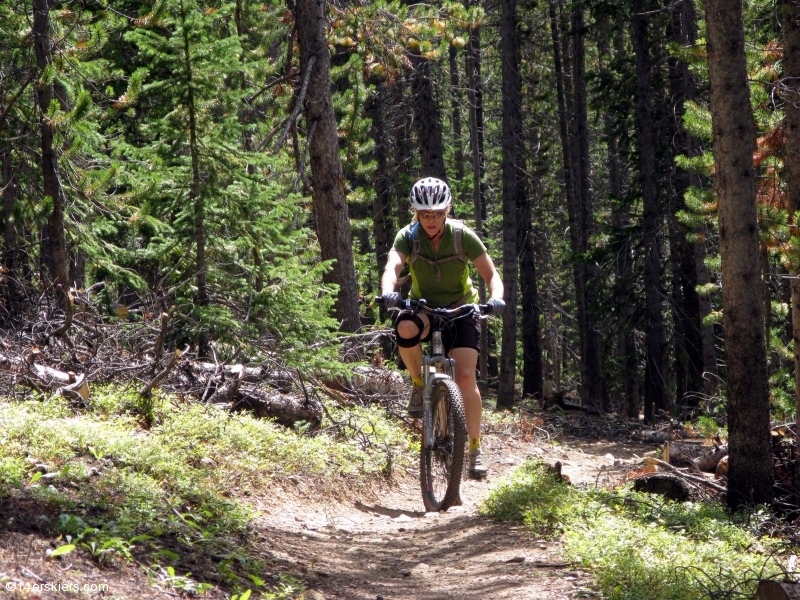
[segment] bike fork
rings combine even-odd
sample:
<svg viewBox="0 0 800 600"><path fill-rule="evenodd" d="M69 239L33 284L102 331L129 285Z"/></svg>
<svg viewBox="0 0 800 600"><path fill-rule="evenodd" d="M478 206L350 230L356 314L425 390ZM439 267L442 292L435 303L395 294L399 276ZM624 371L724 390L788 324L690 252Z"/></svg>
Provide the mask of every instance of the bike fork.
<svg viewBox="0 0 800 600"><path fill-rule="evenodd" d="M455 360L439 356L423 357L423 378L425 382L425 387L423 393L423 447L431 449L434 443L431 399L434 383L439 379L451 379L451 373L453 373L455 368ZM431 372L434 365L436 368L436 372Z"/></svg>

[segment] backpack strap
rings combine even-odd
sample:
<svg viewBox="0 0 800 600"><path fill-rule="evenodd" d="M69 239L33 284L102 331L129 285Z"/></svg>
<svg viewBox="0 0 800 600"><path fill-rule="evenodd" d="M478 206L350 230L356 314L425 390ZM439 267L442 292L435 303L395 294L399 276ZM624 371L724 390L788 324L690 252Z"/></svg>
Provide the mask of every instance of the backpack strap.
<svg viewBox="0 0 800 600"><path fill-rule="evenodd" d="M466 263L468 262L468 258L462 247L463 222L459 220L452 220L454 227L454 240L455 254L462 262Z"/></svg>
<svg viewBox="0 0 800 600"><path fill-rule="evenodd" d="M409 233L409 240L411 244L411 251L407 261L410 266L419 258L420 248L419 230L420 224L417 220L411 227Z"/></svg>
<svg viewBox="0 0 800 600"><path fill-rule="evenodd" d="M429 259L420 255L419 222L416 222L412 227L409 234L409 239L411 247L411 252L407 260L410 266L420 259L435 267L437 272L436 281L438 282L441 278L441 270L439 266L442 263L449 262L455 260L460 260L464 263L468 263L468 257L464 251L462 246L463 224L460 220L451 220L454 227L454 244L455 254L451 256L446 257L436 260Z"/></svg>

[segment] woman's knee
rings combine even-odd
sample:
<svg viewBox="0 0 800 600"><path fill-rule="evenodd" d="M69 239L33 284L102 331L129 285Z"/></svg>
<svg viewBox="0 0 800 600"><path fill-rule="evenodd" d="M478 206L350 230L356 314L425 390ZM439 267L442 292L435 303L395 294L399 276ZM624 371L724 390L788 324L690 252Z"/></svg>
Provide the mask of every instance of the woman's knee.
<svg viewBox="0 0 800 600"><path fill-rule="evenodd" d="M466 370L457 370L455 376L456 381L457 385L461 388L465 386L473 387L477 385L476 375L474 371Z"/></svg>
<svg viewBox="0 0 800 600"><path fill-rule="evenodd" d="M397 325L397 332L399 336L405 339L412 339L416 337L419 337L420 333L419 327L413 321L409 320L402 320Z"/></svg>

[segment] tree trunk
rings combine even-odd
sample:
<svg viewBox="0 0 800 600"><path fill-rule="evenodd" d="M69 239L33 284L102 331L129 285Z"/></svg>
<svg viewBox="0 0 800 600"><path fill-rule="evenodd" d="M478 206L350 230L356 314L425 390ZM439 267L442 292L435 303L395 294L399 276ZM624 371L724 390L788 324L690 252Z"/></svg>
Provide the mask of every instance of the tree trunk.
<svg viewBox="0 0 800 600"><path fill-rule="evenodd" d="M392 233L394 229L391 213L391 189L388 162L388 139L385 122L385 111L384 100L387 92L383 82L377 82L375 92L367 102L365 108L365 115L373 121L370 133L375 145L374 156L376 163L376 167L373 174L373 185L375 192L372 208L373 224L373 232L378 269L378 273L382 273L386 263L388 253L391 248L393 241Z"/></svg>
<svg viewBox="0 0 800 600"><path fill-rule="evenodd" d="M786 144L784 162L787 184L787 195L790 221L796 228L800 217L800 0L784 0L783 13L784 76L785 126ZM800 265L795 257L791 265L790 271L792 335L794 341L795 381L795 398L798 409L797 420L800 425ZM800 444L796 444L795 450L796 454L795 495L800 498Z"/></svg>
<svg viewBox="0 0 800 600"><path fill-rule="evenodd" d="M687 241L688 228L678 222L677 213L686 208L684 197L689 185L700 185L699 179L676 166L673 157L672 166L675 171L674 198L671 214L672 231L677 247L677 272L673 274L679 285L681 305L675 307L679 312L674 318L683 325L680 345L684 355L676 357L676 365L685 365L684 389L677 396L677 401L685 406L698 407L700 394L706 390L702 375L705 370L700 297L697 292L698 273L695 255L697 242ZM676 152L692 157L699 155L701 150L699 141L683 127L684 102L696 99L696 85L687 63L675 57L669 57L670 89L673 105L671 127ZM694 46L696 39L696 19L694 3L684 2L674 7L669 27L670 38L673 42L685 47ZM695 237L700 237L701 231L694 231Z"/></svg>
<svg viewBox="0 0 800 600"><path fill-rule="evenodd" d="M719 383L719 378L717 364L716 345L713 325L702 324L701 330L703 351L704 381L705 393L709 396L716 395ZM705 260L707 256L705 244L705 232L701 232L701 241L694 245L694 255L697 272L697 286L704 286L710 283L710 278ZM699 295L699 302L701 320L710 315L712 311L711 298L707 295Z"/></svg>
<svg viewBox="0 0 800 600"><path fill-rule="evenodd" d="M519 282L522 311L521 344L523 355L523 381L522 390L523 396L539 398L543 397L542 351L539 325L540 315L535 260L535 251L533 241L534 231L532 225L531 197L526 196L519 210L517 238L519 261ZM539 143L538 131L532 134L531 153L534 161L538 160L537 150Z"/></svg>
<svg viewBox="0 0 800 600"><path fill-rule="evenodd" d="M483 133L484 128L483 117L480 47L480 28L470 28L468 35L468 43L465 55L466 69L468 81L468 94L472 175L473 209L476 233L482 240L484 235L483 226L485 211L485 199L483 178L485 169L483 157L484 142ZM485 384L488 376L488 327L481 327L479 365L480 380ZM479 278L479 301L485 304L487 295L485 282Z"/></svg>
<svg viewBox="0 0 800 600"><path fill-rule="evenodd" d="M591 185L591 167L589 151L589 135L585 79L585 41L584 6L579 2L573 5L572 22L572 91L575 141L571 146L573 159L574 195L578 217L578 251L583 257L589 248L589 241L594 232L594 218ZM584 405L592 406L598 410L602 409L602 383L599 341L592 312L597 296L597 284L598 268L595 262L582 258L579 267L583 272L581 279L583 287L582 298L579 302L579 315L583 371L582 376L582 400Z"/></svg>
<svg viewBox="0 0 800 600"><path fill-rule="evenodd" d="M639 137L640 175L643 198L643 220L642 224L645 259L644 276L645 298L645 336L646 356L644 397L646 422L654 422L657 412L664 408L664 379L663 350L664 328L661 299L664 293L661 281L662 233L663 220L659 201L656 156L656 139L651 98L650 60L647 43L648 31L647 17L642 14L650 7L641 0L633 0L632 42L636 58L637 82L636 113Z"/></svg>
<svg viewBox="0 0 800 600"><path fill-rule="evenodd" d="M615 406L605 408L615 410L622 416L638 419L639 413L639 385L638 364L634 333L634 293L632 289L635 278L633 248L627 236L617 253L618 258L615 262L615 278L618 283L614 287L614 309L618 314L618 332L616 336L616 356L624 366L622 375L623 381L619 382L619 397ZM629 178L627 163L623 160L618 137L627 116L609 107L603 116L607 151L608 193L614 205L611 216L612 226L621 236L630 229L630 216L623 192L623 178ZM602 58L606 60L620 59L625 56L624 43L622 31L618 31L614 38L614 52L607 41L607 29L601 32L598 43ZM611 77L612 73L605 62L603 75Z"/></svg>
<svg viewBox="0 0 800 600"><path fill-rule="evenodd" d="M423 177L435 177L447 182L443 150L441 117L439 107L434 96L434 89L432 77L433 66L427 59L417 55L411 54L410 59L413 69L411 77L411 85L414 113L414 121L420 155L421 171Z"/></svg>
<svg viewBox="0 0 800 600"><path fill-rule="evenodd" d="M503 320L500 373L498 383L497 408L510 408L514 405L515 393L517 326L518 247L517 231L521 208L527 201L523 176L525 171L524 156L521 79L519 70L520 58L517 36L517 0L501 0L502 13L501 20L502 106L503 253L503 282L507 307Z"/></svg>
<svg viewBox="0 0 800 600"><path fill-rule="evenodd" d="M352 238L347 208L342 167L339 151L339 143L330 86L330 54L325 36L327 25L324 0L296 0L295 13L301 57L301 73L312 68L303 110L308 128L308 141L312 179L312 195L316 219L316 231L320 244L322 260L334 260L332 268L324 277L324 282L337 284L339 288L335 312L342 331L356 331L360 325L359 318L358 292L352 247Z"/></svg>
<svg viewBox="0 0 800 600"><path fill-rule="evenodd" d="M755 138L746 67L741 0L706 0L707 47L709 62L710 94L715 166L715 188L718 203L727 378L730 459L729 463L727 503L733 510L744 504L769 503L773 497L773 479L769 422L770 415L759 257L759 237L755 196L755 177L752 155L755 148Z"/></svg>
<svg viewBox="0 0 800 600"><path fill-rule="evenodd" d="M21 304L23 300L19 284L19 257L17 224L14 214L19 190L14 172L14 166L10 148L2 140L3 146L0 150L0 161L2 161L2 179L0 183L2 187L4 234L4 253L1 262L8 270L6 277L8 293L8 314L12 319L17 316L22 308Z"/></svg>
<svg viewBox="0 0 800 600"><path fill-rule="evenodd" d="M560 21L556 3L557 0L548 0L550 23L553 42L553 51L558 103L559 131L561 140L564 186L566 199L570 239L570 248L576 255L579 251L579 236L580 222L576 205L572 169L572 141L570 133L566 88L566 77L562 59L562 41L560 33ZM583 303L584 273L577 263L573 263L573 273L578 319L579 334L581 339L581 347L585 346L583 340L585 336L583 314L585 307ZM560 364L560 357L554 356L554 365ZM581 364L582 377L586 371ZM558 384L558 378L554 373L554 379Z"/></svg>
<svg viewBox="0 0 800 600"><path fill-rule="evenodd" d="M464 165L464 158L462 137L462 121L460 103L461 78L458 66L458 48L454 45L450 43L449 50L449 61L452 102L452 120L455 172L456 179L459 181L463 180L465 172Z"/></svg>
<svg viewBox="0 0 800 600"><path fill-rule="evenodd" d="M47 253L49 260L48 267L52 276L60 308L66 312L69 308L68 286L69 288L64 216L65 198L58 172L57 152L53 146L54 138L54 128L48 116L50 104L54 96L52 82L40 80L37 84L37 103L38 107L41 139L41 164L43 181L42 194L52 200L52 209L47 220ZM52 60L53 42L50 36L50 0L34 0L33 7L34 12L33 27L34 44L38 70L42 74Z"/></svg>
<svg viewBox="0 0 800 600"><path fill-rule="evenodd" d="M206 242L205 219L205 205L202 192L202 183L200 177L199 152L197 138L196 106L194 92L193 73L189 37L190 33L187 21L186 9L181 1L184 64L187 90L187 105L189 117L189 146L191 165L190 200L193 205L195 257L195 282L197 289L195 295L195 302L199 310L208 305ZM208 337L202 327L198 342L198 356L203 357L208 355Z"/></svg>
<svg viewBox="0 0 800 600"><path fill-rule="evenodd" d="M408 198L412 183L409 172L409 166L412 156L412 150L410 126L412 120L409 108L409 103L405 95L406 83L400 79L393 83L391 88L392 116L392 132L395 140L392 179L392 196L398 199L397 208L397 218L400 225L407 223L410 219L409 213L410 209Z"/></svg>
<svg viewBox="0 0 800 600"><path fill-rule="evenodd" d="M585 95L584 72L583 9L576 4L573 11L572 69L569 65L569 44L560 35L560 26L556 0L549 0L549 9L554 48L554 58L558 96L560 133L564 166L564 183L569 221L570 245L573 254L582 257L587 250L593 216L589 183L588 144L588 128ZM596 333L589 313L593 296L590 290L590 280L594 270L581 259L573 263L573 271L580 343L581 395L584 404L599 407L602 403L599 350ZM570 71L572 76L572 88L568 94L567 75Z"/></svg>

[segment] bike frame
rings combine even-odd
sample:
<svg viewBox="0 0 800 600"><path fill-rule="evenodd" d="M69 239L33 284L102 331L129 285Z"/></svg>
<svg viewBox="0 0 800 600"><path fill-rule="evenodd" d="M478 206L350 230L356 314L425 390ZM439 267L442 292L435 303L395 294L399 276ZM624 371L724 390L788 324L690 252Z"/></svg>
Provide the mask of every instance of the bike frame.
<svg viewBox="0 0 800 600"><path fill-rule="evenodd" d="M452 375L455 371L455 359L444 357L442 341L442 333L439 327L433 329L431 342L432 350L431 356L423 356L423 371L422 376L425 383L423 394L423 447L430 449L433 445L433 429L431 405L431 398L432 390L436 381L446 379L452 379ZM432 319L431 327L435 326Z"/></svg>

